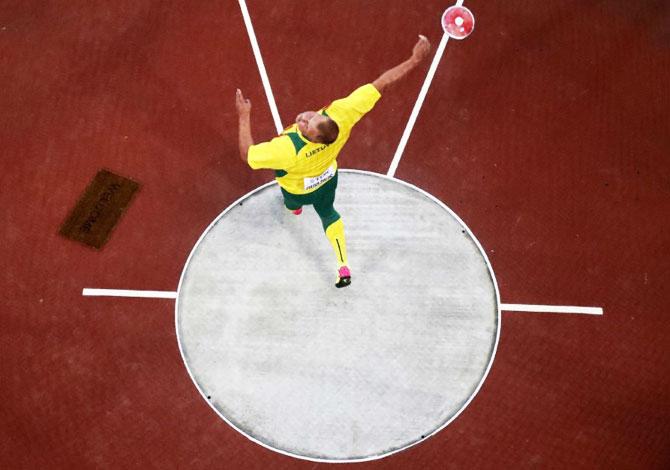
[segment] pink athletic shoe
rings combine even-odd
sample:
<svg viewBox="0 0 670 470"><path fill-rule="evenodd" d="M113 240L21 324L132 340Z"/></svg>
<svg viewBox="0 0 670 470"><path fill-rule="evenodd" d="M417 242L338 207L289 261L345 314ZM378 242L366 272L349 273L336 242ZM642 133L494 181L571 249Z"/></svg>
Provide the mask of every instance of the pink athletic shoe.
<svg viewBox="0 0 670 470"><path fill-rule="evenodd" d="M349 286L351 283L351 272L347 266L342 266L338 271L338 282L334 285L338 288Z"/></svg>
<svg viewBox="0 0 670 470"><path fill-rule="evenodd" d="M296 214L296 216L301 214L302 212L302 208L298 208L300 209L294 210L292 212L295 216Z"/></svg>

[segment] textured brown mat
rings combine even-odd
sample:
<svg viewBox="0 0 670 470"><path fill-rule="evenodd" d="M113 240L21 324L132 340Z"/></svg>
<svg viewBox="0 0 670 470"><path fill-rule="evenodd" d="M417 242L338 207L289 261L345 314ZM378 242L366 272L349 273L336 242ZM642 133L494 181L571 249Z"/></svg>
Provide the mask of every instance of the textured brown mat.
<svg viewBox="0 0 670 470"><path fill-rule="evenodd" d="M106 243L112 231L129 204L135 192L139 189L140 185L132 180L116 175L106 170L100 170L83 194L58 232L65 237L99 249Z"/></svg>

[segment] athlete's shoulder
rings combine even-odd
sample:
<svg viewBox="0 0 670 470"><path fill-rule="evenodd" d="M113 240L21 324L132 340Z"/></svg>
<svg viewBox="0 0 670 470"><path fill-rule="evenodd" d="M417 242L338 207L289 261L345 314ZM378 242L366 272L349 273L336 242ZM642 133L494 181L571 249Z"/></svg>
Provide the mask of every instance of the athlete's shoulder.
<svg viewBox="0 0 670 470"><path fill-rule="evenodd" d="M331 106L342 106L357 107L363 105L374 105L381 96L381 94L372 83L368 83L359 87L354 90L347 96L331 103Z"/></svg>
<svg viewBox="0 0 670 470"><path fill-rule="evenodd" d="M381 96L380 92L370 83L357 88L346 97L333 101L330 105L326 107L325 111L339 126L349 127L354 125L360 118L371 110L375 105Z"/></svg>
<svg viewBox="0 0 670 470"><path fill-rule="evenodd" d="M248 153L248 163L254 169L264 168L275 169L280 169L291 163L291 158L295 156L291 139L287 136L282 134L269 141L250 146Z"/></svg>
<svg viewBox="0 0 670 470"><path fill-rule="evenodd" d="M288 130L290 131L285 131L279 136L285 138L289 140L294 150L296 155L308 144L299 134L296 130Z"/></svg>

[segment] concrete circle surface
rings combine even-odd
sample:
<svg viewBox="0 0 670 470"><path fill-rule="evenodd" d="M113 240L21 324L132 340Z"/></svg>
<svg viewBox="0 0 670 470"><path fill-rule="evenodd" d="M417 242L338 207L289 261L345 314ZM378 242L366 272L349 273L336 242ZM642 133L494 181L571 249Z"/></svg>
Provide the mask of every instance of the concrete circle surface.
<svg viewBox="0 0 670 470"><path fill-rule="evenodd" d="M310 206L297 217L284 208L278 186L272 182L243 197L223 212L207 229L194 248L181 276L176 303L176 327L181 353L191 377L204 398L226 422L255 442L285 454L316 461L360 461L383 457L417 443L442 429L467 406L479 389L493 361L499 335L500 317L498 292L494 274L479 243L460 219L442 203L419 189L395 179L371 173L341 169L335 206L344 221L353 285L336 289L336 260L316 214Z"/></svg>

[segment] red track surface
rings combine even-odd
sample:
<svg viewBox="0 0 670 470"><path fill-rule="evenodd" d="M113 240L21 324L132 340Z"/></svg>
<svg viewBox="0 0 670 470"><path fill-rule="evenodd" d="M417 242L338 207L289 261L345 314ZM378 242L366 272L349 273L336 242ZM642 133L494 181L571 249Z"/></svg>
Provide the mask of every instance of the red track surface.
<svg viewBox="0 0 670 470"><path fill-rule="evenodd" d="M201 2L121 0L104 4L8 0L0 4L0 100L2 243L0 342L0 468L307 468L327 466L285 457L252 443L222 422L197 393L181 361L174 331L173 300L82 298L82 287L175 290L183 264L199 234L230 202L271 178L270 172L250 172L237 158L234 91L239 86L252 98L255 138L270 139L274 128L238 5L234 0ZM386 459L359 465L368 468L670 468L670 389L667 280L670 269L670 125L670 12L666 1L550 2L466 1L477 17L477 29L466 42L450 41L396 175L428 191L454 209L474 231L492 260L503 302L603 306L605 316L506 313L495 365L478 396L456 421L427 442ZM448 4L436 1L254 1L249 7L284 124L301 111L317 107L372 79L409 53L418 33L426 34L436 46L440 38L439 17ZM95 172L104 166L144 185L105 248L100 253L57 236L58 228ZM388 93L358 127L340 160L342 166L386 173L429 64Z"/></svg>

